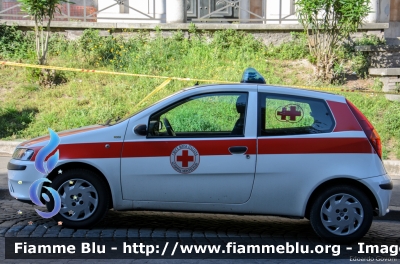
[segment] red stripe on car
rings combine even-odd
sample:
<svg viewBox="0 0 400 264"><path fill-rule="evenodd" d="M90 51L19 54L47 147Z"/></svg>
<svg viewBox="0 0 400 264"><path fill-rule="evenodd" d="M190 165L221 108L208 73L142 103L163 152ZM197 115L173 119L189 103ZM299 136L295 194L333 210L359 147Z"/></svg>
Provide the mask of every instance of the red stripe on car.
<svg viewBox="0 0 400 264"><path fill-rule="evenodd" d="M49 154L47 158L51 156L58 150L60 155L59 159L83 159L106 158L120 158L121 156L122 142L115 142L109 143L105 142L103 143L92 143L70 144L62 144L58 146L56 150ZM42 147L33 147L34 151L35 151L34 155L30 160L34 161L38 152ZM105 146L108 145L108 147Z"/></svg>
<svg viewBox="0 0 400 264"><path fill-rule="evenodd" d="M231 155L228 148L236 146L246 146L248 149L245 154L253 155L257 153L256 139L248 139L246 140L210 140L168 141L156 141L116 143L94 143L72 144L63 144L58 147L60 155L60 159L92 159L97 158L160 157L170 156L173 149L182 144L188 144L194 146L202 156L213 155ZM311 154L334 153L375 153L367 138L259 138L258 154ZM34 161L37 153L41 147L35 147L35 154L31 160ZM105 145L109 145L108 149Z"/></svg>
<svg viewBox="0 0 400 264"><path fill-rule="evenodd" d="M248 149L245 154L256 154L256 139L245 139L241 140L236 139L232 140L193 140L171 141L157 141L135 142L125 142L122 153L122 157L147 157L170 156L173 149L182 144L187 144L191 145L196 148L200 155L232 155L229 151L229 147L240 146L246 146Z"/></svg>
<svg viewBox="0 0 400 264"><path fill-rule="evenodd" d="M343 153L375 153L375 152L367 138L278 138L260 138L258 142L258 154L320 154Z"/></svg>

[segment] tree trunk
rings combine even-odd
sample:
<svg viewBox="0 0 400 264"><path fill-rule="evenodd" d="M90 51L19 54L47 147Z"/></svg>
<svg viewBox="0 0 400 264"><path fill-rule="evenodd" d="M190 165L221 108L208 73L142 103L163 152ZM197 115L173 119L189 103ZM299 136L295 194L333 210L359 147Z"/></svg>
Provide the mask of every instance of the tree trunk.
<svg viewBox="0 0 400 264"><path fill-rule="evenodd" d="M318 80L326 81L328 82L332 82L334 76L333 75L333 60L328 58L324 56L317 58L317 60L315 74L315 78Z"/></svg>
<svg viewBox="0 0 400 264"><path fill-rule="evenodd" d="M40 53L40 44L39 27L39 22L36 16L35 19L35 39L36 53L38 62L41 66L40 56L41 58Z"/></svg>

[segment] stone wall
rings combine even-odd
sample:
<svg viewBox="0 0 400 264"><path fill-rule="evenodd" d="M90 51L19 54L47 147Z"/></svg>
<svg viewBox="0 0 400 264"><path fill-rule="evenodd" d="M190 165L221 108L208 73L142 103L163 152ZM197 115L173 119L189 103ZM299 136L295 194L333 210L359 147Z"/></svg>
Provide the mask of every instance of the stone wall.
<svg viewBox="0 0 400 264"><path fill-rule="evenodd" d="M376 68L400 68L400 45L393 45L389 46L385 46L377 48L377 51L370 52L371 60L371 67Z"/></svg>
<svg viewBox="0 0 400 264"><path fill-rule="evenodd" d="M109 31L114 32L114 34L134 35L141 31L145 30L149 31L151 35L155 35L156 28L160 29L163 35L167 37L173 35L177 30L181 30L187 38L190 24L184 23L175 23L177 24L167 23L162 24L154 23L105 23L83 22L71 22L67 23L58 21L54 21L51 25L51 31L64 34L70 39L75 39L80 36L85 29L90 28L100 30L102 35L110 34ZM292 39L291 32L303 32L302 26L298 24L216 24L200 23L195 25L199 31L212 32L225 29L233 29L247 32L262 40L265 45L278 45ZM389 23L370 23L362 26L358 32L352 35L352 38L358 38L365 34L373 34L383 38L384 30L388 28ZM24 20L12 21L0 20L0 24L7 23L8 25L17 24L21 30L32 30L34 25L33 21Z"/></svg>
<svg viewBox="0 0 400 264"><path fill-rule="evenodd" d="M386 45L384 46L367 46L364 51L368 51L371 61L371 67L374 68L400 68L400 45Z"/></svg>
<svg viewBox="0 0 400 264"><path fill-rule="evenodd" d="M390 91L400 92L400 80L399 76L390 76L392 77L387 77L384 81L384 87L385 85L387 86L387 90Z"/></svg>
<svg viewBox="0 0 400 264"><path fill-rule="evenodd" d="M400 45L380 45L378 46L362 46L356 47L356 50L369 53L371 65L368 72L371 74L369 75L379 77L383 84L382 90L385 92L394 93L400 93ZM400 101L400 95L394 94L387 94L386 99Z"/></svg>

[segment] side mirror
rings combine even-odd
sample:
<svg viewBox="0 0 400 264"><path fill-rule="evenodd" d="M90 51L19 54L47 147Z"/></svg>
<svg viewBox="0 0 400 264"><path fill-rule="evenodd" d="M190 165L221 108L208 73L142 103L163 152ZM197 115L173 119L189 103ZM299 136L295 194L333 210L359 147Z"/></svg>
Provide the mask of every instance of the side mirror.
<svg viewBox="0 0 400 264"><path fill-rule="evenodd" d="M134 133L137 135L142 136L146 136L147 134L147 126L144 124L138 124L140 125L136 125L134 129Z"/></svg>

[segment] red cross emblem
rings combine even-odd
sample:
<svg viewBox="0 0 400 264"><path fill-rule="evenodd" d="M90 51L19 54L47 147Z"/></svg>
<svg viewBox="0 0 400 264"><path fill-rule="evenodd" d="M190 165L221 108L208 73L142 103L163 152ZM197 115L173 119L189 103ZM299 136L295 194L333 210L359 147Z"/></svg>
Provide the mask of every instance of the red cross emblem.
<svg viewBox="0 0 400 264"><path fill-rule="evenodd" d="M190 151L186 150L183 150L182 152L182 156L177 156L177 161L181 162L183 168L184 167L188 167L188 163L194 161L194 156L189 156L188 152Z"/></svg>
<svg viewBox="0 0 400 264"><path fill-rule="evenodd" d="M176 171L180 173L187 174L192 172L196 170L199 165L200 161L200 157L199 153L196 148L188 144L182 144L178 146L171 152L170 159L170 161L172 168Z"/></svg>
<svg viewBox="0 0 400 264"><path fill-rule="evenodd" d="M276 118L280 121L287 122L285 121L292 122L298 122L302 119L303 113L303 112L302 108L298 105L289 105L282 107L280 111L278 110L280 107L277 109L276 114ZM297 117L300 117L298 120ZM280 116L280 118L277 117ZM289 119L286 118L289 117Z"/></svg>

